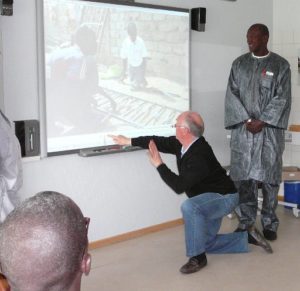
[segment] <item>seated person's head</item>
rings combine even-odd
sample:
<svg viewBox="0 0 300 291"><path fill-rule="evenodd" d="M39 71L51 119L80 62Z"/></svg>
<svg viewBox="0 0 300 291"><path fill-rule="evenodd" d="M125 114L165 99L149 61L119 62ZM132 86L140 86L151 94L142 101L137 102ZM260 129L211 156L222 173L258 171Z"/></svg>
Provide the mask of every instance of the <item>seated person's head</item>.
<svg viewBox="0 0 300 291"><path fill-rule="evenodd" d="M59 291L80 290L81 277L83 273L87 275L89 273L91 260L90 256L87 252L88 244L87 231L88 223L88 219L84 217L78 206L68 197L60 193L47 191L39 193L23 202L22 204L9 214L3 224L0 225L0 262L2 272L7 278L12 291Z"/></svg>
<svg viewBox="0 0 300 291"><path fill-rule="evenodd" d="M97 41L95 32L89 27L86 25L81 25L77 30L75 36L75 41L76 43L80 48L84 56L85 55L94 55L97 51Z"/></svg>

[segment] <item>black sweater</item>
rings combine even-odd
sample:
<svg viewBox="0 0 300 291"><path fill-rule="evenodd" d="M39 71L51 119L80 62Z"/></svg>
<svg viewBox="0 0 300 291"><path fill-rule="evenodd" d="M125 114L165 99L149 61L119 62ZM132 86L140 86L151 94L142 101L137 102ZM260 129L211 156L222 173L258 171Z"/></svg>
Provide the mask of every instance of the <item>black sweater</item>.
<svg viewBox="0 0 300 291"><path fill-rule="evenodd" d="M176 155L179 175L172 172L165 164L161 164L157 169L161 177L167 185L173 189L177 194L186 193L189 198L205 192L213 192L223 194L233 193L237 192L233 182L217 160L210 146L206 141L204 137L201 137L196 141L192 145L185 154L181 158L181 150L182 146L175 136L170 137L144 136L146 137L131 138L132 146L138 146L144 148L148 148L148 144L152 138L160 152L172 154Z"/></svg>

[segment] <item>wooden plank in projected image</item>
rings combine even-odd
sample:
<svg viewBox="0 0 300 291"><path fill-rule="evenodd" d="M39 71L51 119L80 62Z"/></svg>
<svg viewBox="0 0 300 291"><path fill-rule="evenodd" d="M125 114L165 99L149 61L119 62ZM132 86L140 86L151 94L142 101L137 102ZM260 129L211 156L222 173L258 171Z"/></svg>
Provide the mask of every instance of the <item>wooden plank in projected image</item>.
<svg viewBox="0 0 300 291"><path fill-rule="evenodd" d="M111 118L116 119L123 122L124 124L132 126L136 128L149 127L159 125L165 125L172 124L181 111L175 109L167 106L163 106L151 101L144 100L134 96L130 96L123 93L117 92L110 90L105 89L105 94L112 97L107 99L105 96L99 94L94 97L94 102L92 106L94 112L105 113Z"/></svg>

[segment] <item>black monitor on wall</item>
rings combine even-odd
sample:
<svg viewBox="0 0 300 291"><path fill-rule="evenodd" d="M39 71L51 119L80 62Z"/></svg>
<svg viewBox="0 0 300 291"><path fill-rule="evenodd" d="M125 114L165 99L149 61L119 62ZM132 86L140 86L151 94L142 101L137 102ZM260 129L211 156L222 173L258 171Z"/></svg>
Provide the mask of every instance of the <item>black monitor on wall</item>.
<svg viewBox="0 0 300 291"><path fill-rule="evenodd" d="M114 143L107 134L122 134L130 137L142 135L173 135L175 131L171 127L179 113L190 108L190 80L189 76L190 54L190 10L177 8L135 3L131 1L112 1L44 0L43 4L44 24L44 56L47 151L48 155L75 152L81 149L110 146Z"/></svg>

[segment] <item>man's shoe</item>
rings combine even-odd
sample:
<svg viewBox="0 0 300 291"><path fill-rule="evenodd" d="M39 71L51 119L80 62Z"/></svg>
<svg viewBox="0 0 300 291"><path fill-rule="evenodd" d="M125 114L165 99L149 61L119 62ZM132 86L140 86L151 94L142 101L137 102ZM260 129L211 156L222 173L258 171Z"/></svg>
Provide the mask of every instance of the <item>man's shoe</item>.
<svg viewBox="0 0 300 291"><path fill-rule="evenodd" d="M269 253L273 253L273 251L269 243L265 240L263 236L255 227L252 227L248 229L248 242L252 244L259 246L261 246L265 251ZM249 242L250 241L250 237L252 242Z"/></svg>
<svg viewBox="0 0 300 291"><path fill-rule="evenodd" d="M277 233L274 231L266 229L264 229L263 232L265 238L270 241L273 241L277 239Z"/></svg>
<svg viewBox="0 0 300 291"><path fill-rule="evenodd" d="M243 229L239 227L238 227L233 231L236 232L242 232L247 230L245 229Z"/></svg>
<svg viewBox="0 0 300 291"><path fill-rule="evenodd" d="M248 243L251 244L252 244L256 245L256 241L252 236L248 235ZM241 232L246 231L248 230L244 229L238 227L234 232Z"/></svg>
<svg viewBox="0 0 300 291"><path fill-rule="evenodd" d="M198 271L202 268L206 266L207 265L207 261L206 256L204 259L200 260L194 257L191 257L187 263L180 268L180 272L184 274L189 274L194 273Z"/></svg>

